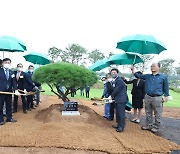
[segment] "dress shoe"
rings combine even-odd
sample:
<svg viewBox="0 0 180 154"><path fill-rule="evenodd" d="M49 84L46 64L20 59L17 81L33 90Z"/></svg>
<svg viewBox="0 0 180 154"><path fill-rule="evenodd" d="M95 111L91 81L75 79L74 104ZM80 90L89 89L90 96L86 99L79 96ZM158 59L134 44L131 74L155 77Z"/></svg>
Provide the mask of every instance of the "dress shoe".
<svg viewBox="0 0 180 154"><path fill-rule="evenodd" d="M7 119L6 122L10 122L14 123L18 121L14 119Z"/></svg>
<svg viewBox="0 0 180 154"><path fill-rule="evenodd" d="M35 107L38 107L40 105L35 105Z"/></svg>
<svg viewBox="0 0 180 154"><path fill-rule="evenodd" d="M112 121L114 120L110 118L106 118L106 120L111 121Z"/></svg>
<svg viewBox="0 0 180 154"><path fill-rule="evenodd" d="M123 129L121 128L117 128L116 131L119 132L123 132Z"/></svg>
<svg viewBox="0 0 180 154"><path fill-rule="evenodd" d="M116 125L112 125L113 128L117 129L119 127Z"/></svg>
<svg viewBox="0 0 180 154"><path fill-rule="evenodd" d="M0 121L0 125L4 125L5 123L3 120L1 123Z"/></svg>
<svg viewBox="0 0 180 154"><path fill-rule="evenodd" d="M18 111L13 110L12 114L13 113L16 113Z"/></svg>
<svg viewBox="0 0 180 154"><path fill-rule="evenodd" d="M23 111L24 114L27 114L27 111Z"/></svg>
<svg viewBox="0 0 180 154"><path fill-rule="evenodd" d="M37 109L35 107L31 107L31 109Z"/></svg>
<svg viewBox="0 0 180 154"><path fill-rule="evenodd" d="M31 111L30 107L29 109L28 107L27 111Z"/></svg>

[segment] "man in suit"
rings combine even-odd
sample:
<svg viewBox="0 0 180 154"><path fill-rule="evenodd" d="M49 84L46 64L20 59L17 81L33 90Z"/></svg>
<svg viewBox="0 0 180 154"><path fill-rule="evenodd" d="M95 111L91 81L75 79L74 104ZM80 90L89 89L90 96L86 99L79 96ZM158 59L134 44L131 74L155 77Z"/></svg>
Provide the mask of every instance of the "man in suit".
<svg viewBox="0 0 180 154"><path fill-rule="evenodd" d="M23 67L24 66L20 63L18 64L17 65L17 71L14 72L15 75L17 88L22 91L24 91L25 95L27 93L26 88L25 90L26 78L26 73L22 71ZM23 113L25 114L27 113L26 109L27 111L27 103L25 97L26 96L21 95L22 105L23 109ZM13 111L14 113L17 112L18 104L18 96L14 96ZM20 93L22 93L21 91Z"/></svg>
<svg viewBox="0 0 180 154"><path fill-rule="evenodd" d="M3 59L2 66L0 69L0 91L3 92L12 92L12 89L15 90L15 95L19 95L15 81L15 77L14 73L10 70L11 62L12 61L8 58L4 58L6 59ZM0 125L4 125L5 124L3 116L3 106L5 101L6 103L6 115L7 117L6 122L17 122L16 120L12 118L12 95L10 94L0 94Z"/></svg>
<svg viewBox="0 0 180 154"><path fill-rule="evenodd" d="M112 84L114 88L114 89L110 97L108 98L114 100L115 100L116 115L116 119L117 125L113 125L112 127L116 129L117 132L122 132L124 131L125 123L125 110L126 104L128 100L127 92L126 90L126 86L123 80L118 75L119 72L118 69L113 68L111 71L111 75L113 79Z"/></svg>
<svg viewBox="0 0 180 154"><path fill-rule="evenodd" d="M32 77L34 69L34 66L30 65L28 68L28 72L26 74L26 88L27 92L32 92L34 88L35 89L36 89L37 91L38 87L36 87L34 82L32 81ZM27 110L30 111L32 110L30 109L35 109L33 99L33 95L28 95L27 98Z"/></svg>

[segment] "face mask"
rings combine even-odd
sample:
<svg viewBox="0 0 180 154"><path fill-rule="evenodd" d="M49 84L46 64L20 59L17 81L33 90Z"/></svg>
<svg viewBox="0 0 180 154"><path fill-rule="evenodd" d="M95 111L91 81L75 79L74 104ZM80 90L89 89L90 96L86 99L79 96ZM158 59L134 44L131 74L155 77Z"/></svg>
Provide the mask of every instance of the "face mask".
<svg viewBox="0 0 180 154"><path fill-rule="evenodd" d="M110 82L114 79L111 78L106 79Z"/></svg>
<svg viewBox="0 0 180 154"><path fill-rule="evenodd" d="M103 81L103 84L107 83L105 82L107 81Z"/></svg>
<svg viewBox="0 0 180 154"><path fill-rule="evenodd" d="M21 67L17 67L17 71L22 71L22 68Z"/></svg>
<svg viewBox="0 0 180 154"><path fill-rule="evenodd" d="M112 74L112 78L115 78L119 75L116 74Z"/></svg>
<svg viewBox="0 0 180 154"><path fill-rule="evenodd" d="M11 65L9 64L4 64L4 66L3 64L4 68L9 69Z"/></svg>
<svg viewBox="0 0 180 154"><path fill-rule="evenodd" d="M32 73L33 71L34 70L30 70L28 71Z"/></svg>

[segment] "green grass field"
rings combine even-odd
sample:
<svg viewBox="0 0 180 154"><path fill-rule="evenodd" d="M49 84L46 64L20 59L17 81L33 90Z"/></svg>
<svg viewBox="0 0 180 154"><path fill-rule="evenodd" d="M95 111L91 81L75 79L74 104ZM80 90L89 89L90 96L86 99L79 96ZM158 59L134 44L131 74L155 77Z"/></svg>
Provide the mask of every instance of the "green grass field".
<svg viewBox="0 0 180 154"><path fill-rule="evenodd" d="M173 98L173 100L165 103L164 104L165 107L173 107L180 108L180 93L175 92L171 90L170 89L170 94ZM99 99L102 95L103 89L91 89L90 92L90 98L95 97L99 97ZM45 93L42 94L49 95L55 95L50 91L50 87L49 89L48 85L44 84L43 86L43 90L45 90ZM88 99L84 97L86 96L80 96L80 91L77 91L76 94L75 98L77 98ZM128 94L130 101L131 99L131 97L130 90L128 90ZM68 97L70 97L69 95Z"/></svg>

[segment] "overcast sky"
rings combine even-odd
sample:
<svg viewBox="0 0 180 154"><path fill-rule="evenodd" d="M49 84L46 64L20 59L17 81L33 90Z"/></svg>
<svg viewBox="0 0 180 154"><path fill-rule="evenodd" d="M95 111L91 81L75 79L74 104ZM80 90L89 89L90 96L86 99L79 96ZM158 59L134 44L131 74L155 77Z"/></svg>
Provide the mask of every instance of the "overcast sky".
<svg viewBox="0 0 180 154"><path fill-rule="evenodd" d="M179 21L180 17L179 0L0 0L0 35L8 35L16 37L22 40L27 46L28 51L37 51L47 54L49 48L54 46L58 48L64 49L68 44L77 43L81 45L90 51L94 49L98 49L106 55L110 52L114 52L117 53L122 51L116 48L116 44L122 37L139 33L144 34L151 34L164 43L168 50L155 57L154 61L156 61L167 58L172 58L176 60L176 63L180 62L180 52L179 48L180 34L180 23ZM25 53L15 53L11 54L7 53L4 56L9 57L13 60L13 65L21 62L27 65L22 56ZM1 59L2 57L2 53L0 53Z"/></svg>

